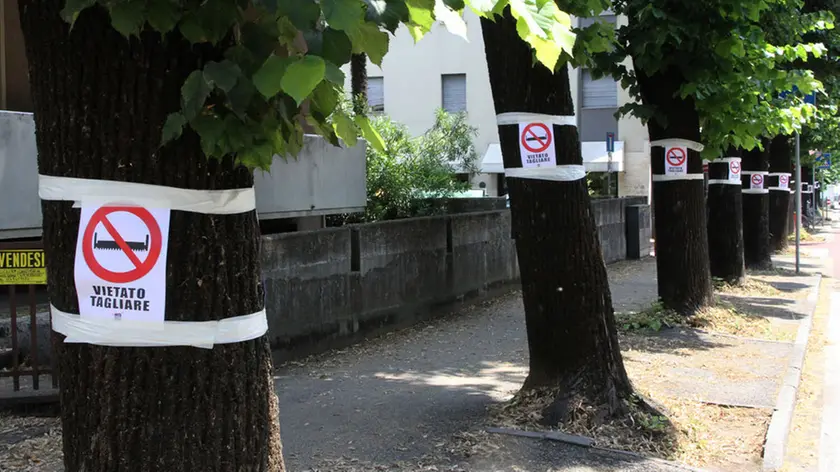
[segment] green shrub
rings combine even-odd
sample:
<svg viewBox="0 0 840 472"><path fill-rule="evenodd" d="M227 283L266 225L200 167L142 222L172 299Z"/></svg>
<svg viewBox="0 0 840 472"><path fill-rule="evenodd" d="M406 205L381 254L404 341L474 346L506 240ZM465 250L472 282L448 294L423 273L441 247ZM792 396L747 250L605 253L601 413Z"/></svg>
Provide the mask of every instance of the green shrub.
<svg viewBox="0 0 840 472"><path fill-rule="evenodd" d="M371 124L383 138L385 150L381 152L368 146L366 151L367 171L367 206L364 214L345 215L343 223L386 220L431 215L443 211L427 200L428 197L445 198L470 188L470 183L457 180L455 171L473 174L476 170L477 155L472 140L477 134L477 129L468 125L465 113L450 114L438 109L434 125L421 137L412 137L406 126L384 115L371 118Z"/></svg>

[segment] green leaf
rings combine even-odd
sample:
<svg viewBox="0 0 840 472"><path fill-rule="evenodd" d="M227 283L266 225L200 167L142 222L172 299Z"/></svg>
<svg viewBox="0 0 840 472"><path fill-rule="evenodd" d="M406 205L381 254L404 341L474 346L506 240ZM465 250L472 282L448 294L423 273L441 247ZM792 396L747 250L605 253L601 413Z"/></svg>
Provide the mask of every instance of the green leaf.
<svg viewBox="0 0 840 472"><path fill-rule="evenodd" d="M333 121L333 126L338 137L345 142L347 146L352 147L356 145L358 137L358 131L352 119L343 113L338 112L332 115Z"/></svg>
<svg viewBox="0 0 840 472"><path fill-rule="evenodd" d="M319 112L325 116L330 115L335 109L338 103L338 96L340 92L337 92L334 87L327 82L320 82L314 91L312 103Z"/></svg>
<svg viewBox="0 0 840 472"><path fill-rule="evenodd" d="M94 5L96 0L66 0L65 7L61 10L60 15L64 21L70 24L72 28L81 11Z"/></svg>
<svg viewBox="0 0 840 472"><path fill-rule="evenodd" d="M354 53L366 53L374 64L380 65L384 56L388 52L389 39L388 34L380 30L375 24L368 22L358 24L354 29L346 31L352 43Z"/></svg>
<svg viewBox="0 0 840 472"><path fill-rule="evenodd" d="M372 126L367 117L358 114L354 119L355 123L359 128L363 137L365 138L369 145L373 147L376 151L385 152L385 144L381 136Z"/></svg>
<svg viewBox="0 0 840 472"><path fill-rule="evenodd" d="M217 43L227 36L231 32L231 28L239 22L241 15L238 6L239 2L228 0L203 0L200 10L201 14L201 22L210 42Z"/></svg>
<svg viewBox="0 0 840 472"><path fill-rule="evenodd" d="M202 150L207 157L222 157L215 152L223 136L225 127L223 120L214 114L206 114L197 117L191 122L191 126L199 135L201 139L201 144Z"/></svg>
<svg viewBox="0 0 840 472"><path fill-rule="evenodd" d="M250 80L245 79L241 80L238 80L236 84L226 95L232 110L235 114L241 118L244 117L255 93L255 88L253 84Z"/></svg>
<svg viewBox="0 0 840 472"><path fill-rule="evenodd" d="M148 9L148 22L155 30L165 35L174 28L180 18L181 13L178 5L168 0L151 0Z"/></svg>
<svg viewBox="0 0 840 472"><path fill-rule="evenodd" d="M570 55L574 54L575 35L571 30L571 19L568 14L560 11L554 1L530 0L509 0L512 15L517 21L517 31L520 37L533 47L538 60L553 71L560 55L564 51Z"/></svg>
<svg viewBox="0 0 840 472"><path fill-rule="evenodd" d="M323 59L319 56L307 55L289 64L284 73L281 80L281 86L282 90L294 99L298 105L307 97L312 93L315 88L325 78L325 64Z"/></svg>
<svg viewBox="0 0 840 472"><path fill-rule="evenodd" d="M410 23L409 30L416 43L424 35L430 31L434 23L434 17L432 13L435 4L435 0L406 0L406 6L408 10Z"/></svg>
<svg viewBox="0 0 840 472"><path fill-rule="evenodd" d="M273 147L270 142L266 141L257 144L249 148L243 153L238 156L241 163L251 169L261 169L268 172L270 169L274 154Z"/></svg>
<svg viewBox="0 0 840 472"><path fill-rule="evenodd" d="M333 63L337 65L342 65L349 62L352 54L352 45L350 39L346 33L331 28L327 28L323 31L322 38L322 56L325 60Z"/></svg>
<svg viewBox="0 0 840 472"><path fill-rule="evenodd" d="M343 87L345 84L345 75L343 71L336 65L331 62L325 62L325 78L329 81L335 84Z"/></svg>
<svg viewBox="0 0 840 472"><path fill-rule="evenodd" d="M188 13L184 17L179 25L179 32L190 42L194 44L208 41L208 36L195 13Z"/></svg>
<svg viewBox="0 0 840 472"><path fill-rule="evenodd" d="M125 37L138 34L142 25L145 23L145 1L132 0L134 1L115 3L110 9L110 14L112 26Z"/></svg>
<svg viewBox="0 0 840 472"><path fill-rule="evenodd" d="M169 142L179 138L182 134L183 128L187 121L181 113L175 113L169 114L162 129L161 145L163 146Z"/></svg>
<svg viewBox="0 0 840 472"><path fill-rule="evenodd" d="M300 30L304 31L314 29L316 23L320 17L321 13L321 9L315 1L311 0L277 0L277 6L278 16L285 16L289 18L293 24Z"/></svg>
<svg viewBox="0 0 840 472"><path fill-rule="evenodd" d="M227 93L235 86L239 77L242 76L242 72L236 64L228 60L224 60L221 62L210 62L205 65L203 74L205 80L211 87L215 86Z"/></svg>
<svg viewBox="0 0 840 472"><path fill-rule="evenodd" d="M259 70L254 75L252 80L257 89L265 98L270 99L279 93L282 87L281 81L288 66L292 60L291 58L282 58L272 54L265 62Z"/></svg>
<svg viewBox="0 0 840 472"><path fill-rule="evenodd" d="M181 88L182 106L182 110L187 120L190 121L199 114L203 107L205 102L211 91L211 88L204 78L203 74L201 70L194 70L188 77Z"/></svg>
<svg viewBox="0 0 840 472"><path fill-rule="evenodd" d="M364 16L364 12L363 3L359 0L322 0L321 5L327 24L334 29L343 30L347 30L355 28L357 24L362 23Z"/></svg>

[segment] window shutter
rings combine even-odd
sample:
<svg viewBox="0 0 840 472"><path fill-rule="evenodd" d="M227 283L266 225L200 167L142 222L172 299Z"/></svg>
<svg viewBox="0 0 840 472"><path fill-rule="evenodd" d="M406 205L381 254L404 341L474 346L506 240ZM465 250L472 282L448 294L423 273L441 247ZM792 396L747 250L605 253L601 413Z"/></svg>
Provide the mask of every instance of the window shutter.
<svg viewBox="0 0 840 472"><path fill-rule="evenodd" d="M609 75L593 81L590 71L584 68L581 75L583 91L582 108L613 108L617 107L617 84Z"/></svg>
<svg viewBox="0 0 840 472"><path fill-rule="evenodd" d="M455 113L467 110L466 101L466 74L448 74L442 76L442 108L449 113Z"/></svg>
<svg viewBox="0 0 840 472"><path fill-rule="evenodd" d="M384 77L368 77L367 84L367 95L368 103L373 112L382 113L384 112Z"/></svg>

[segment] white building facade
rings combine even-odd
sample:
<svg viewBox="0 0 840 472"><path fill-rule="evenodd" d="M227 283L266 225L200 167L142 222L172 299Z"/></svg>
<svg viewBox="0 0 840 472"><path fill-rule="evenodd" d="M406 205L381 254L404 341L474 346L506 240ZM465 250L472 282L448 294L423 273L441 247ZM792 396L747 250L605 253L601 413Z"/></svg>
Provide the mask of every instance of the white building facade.
<svg viewBox="0 0 840 472"><path fill-rule="evenodd" d="M368 97L371 104L398 122L405 124L414 135L420 135L433 125L435 110L441 107L451 112L466 111L470 124L478 129L475 145L481 161L481 172L473 178L473 188L483 188L488 196L498 195L503 185L503 169L494 109L479 17L467 9L464 16L467 26L467 41L450 33L440 24L416 44L406 29L401 27L392 41L381 67L368 63ZM615 118L614 114L621 105L630 101L629 94L610 78L592 80L587 70L574 69L569 71L571 88L582 144L584 163L589 172L607 172L609 158L606 151L606 133L615 133L616 144L610 168L618 174L618 191L620 196L650 196L649 139L647 129L639 120L632 117ZM619 22L625 19L604 13L600 21ZM593 19L572 19L584 25Z"/></svg>

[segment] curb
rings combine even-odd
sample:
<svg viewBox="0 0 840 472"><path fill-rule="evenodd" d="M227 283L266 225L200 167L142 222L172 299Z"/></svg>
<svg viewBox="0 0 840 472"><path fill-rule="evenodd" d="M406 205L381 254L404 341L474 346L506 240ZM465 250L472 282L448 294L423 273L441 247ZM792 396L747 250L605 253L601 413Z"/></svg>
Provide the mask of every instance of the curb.
<svg viewBox="0 0 840 472"><path fill-rule="evenodd" d="M815 303L810 314L799 327L791 356L776 403L767 432L764 447L762 471L773 472L781 470L784 460L785 450L793 414L808 342L818 301L822 274L817 272L817 281L806 300Z"/></svg>

